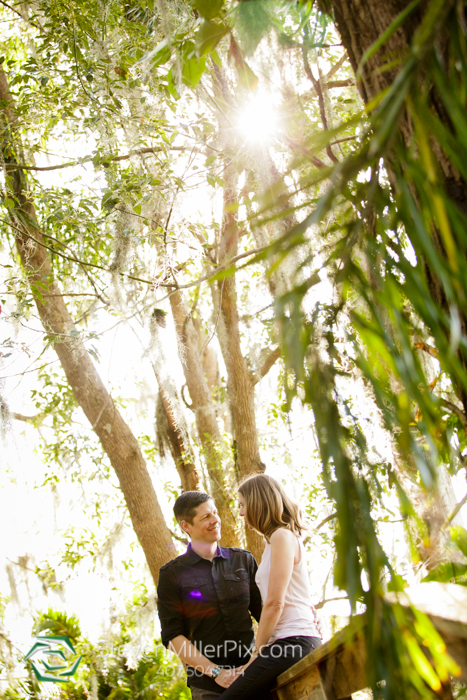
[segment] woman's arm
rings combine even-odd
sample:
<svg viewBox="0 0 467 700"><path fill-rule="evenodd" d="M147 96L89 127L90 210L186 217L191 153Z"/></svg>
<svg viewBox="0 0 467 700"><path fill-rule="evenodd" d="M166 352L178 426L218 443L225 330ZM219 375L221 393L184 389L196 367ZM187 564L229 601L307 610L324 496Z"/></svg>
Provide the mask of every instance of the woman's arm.
<svg viewBox="0 0 467 700"><path fill-rule="evenodd" d="M263 607L256 637L256 646L259 652L269 640L275 628L283 610L286 591L292 575L297 543L297 538L291 531L281 528L273 533L270 538L271 552L271 566L267 597Z"/></svg>

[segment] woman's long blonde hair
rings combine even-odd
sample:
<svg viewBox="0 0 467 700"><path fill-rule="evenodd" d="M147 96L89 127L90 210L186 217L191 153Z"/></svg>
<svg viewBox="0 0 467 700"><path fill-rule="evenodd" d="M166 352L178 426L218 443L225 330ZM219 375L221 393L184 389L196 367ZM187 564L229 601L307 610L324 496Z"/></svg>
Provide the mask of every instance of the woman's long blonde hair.
<svg viewBox="0 0 467 700"><path fill-rule="evenodd" d="M238 493L243 496L245 503L245 516L248 524L268 539L277 528L285 527L300 536L307 526L302 509L288 496L280 483L266 474L261 473L247 477L238 488Z"/></svg>

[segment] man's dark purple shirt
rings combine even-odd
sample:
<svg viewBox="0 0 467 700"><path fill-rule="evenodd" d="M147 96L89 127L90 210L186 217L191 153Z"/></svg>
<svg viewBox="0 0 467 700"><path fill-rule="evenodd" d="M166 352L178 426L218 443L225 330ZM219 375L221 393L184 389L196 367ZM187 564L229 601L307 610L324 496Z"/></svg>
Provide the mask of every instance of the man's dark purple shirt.
<svg viewBox="0 0 467 700"><path fill-rule="evenodd" d="M163 644L167 647L170 641L179 635L183 635L214 663L223 666L240 666L249 660L248 650L255 639L250 613L258 622L261 614L261 596L255 581L255 576L258 566L252 554L243 549L218 547L217 553L212 562L197 555L189 544L187 551L161 568L158 589L158 608L162 631L161 635ZM187 682L189 686L220 692L221 688L213 679L187 665Z"/></svg>

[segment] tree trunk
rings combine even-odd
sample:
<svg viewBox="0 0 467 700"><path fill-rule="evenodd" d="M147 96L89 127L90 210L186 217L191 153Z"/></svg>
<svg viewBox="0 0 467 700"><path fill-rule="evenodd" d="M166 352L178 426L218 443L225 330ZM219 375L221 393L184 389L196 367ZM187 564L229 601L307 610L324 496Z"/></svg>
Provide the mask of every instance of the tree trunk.
<svg viewBox="0 0 467 700"><path fill-rule="evenodd" d="M405 0L330 0L337 28L356 74L365 53L408 5ZM390 59L405 58L414 34L428 5L423 1L405 20L382 47L363 66L358 87L365 103L369 102L393 84L400 67L388 69L382 67ZM441 481L430 503L418 484L414 483L404 466L397 464L395 469L404 488L411 496L417 512L425 521L430 532L426 542L419 542L418 549L423 560L428 562L428 567L433 568L445 555L445 537L440 532L440 528L451 509L452 504L443 492ZM467 213L467 186L437 143L433 144L448 195L460 210ZM428 261L421 259L432 298L438 307L448 310L449 306L440 280L433 272ZM430 91L430 109L450 128L449 120L433 86ZM404 113L399 124L401 137L407 148L411 148L412 126L408 115ZM438 231L433 227L431 232L440 256L445 257L445 250ZM467 413L467 394L460 386L456 392ZM460 307L463 332L467 332L467 316ZM391 153L385 166L391 173ZM440 465L441 474L445 471L444 465Z"/></svg>
<svg viewBox="0 0 467 700"><path fill-rule="evenodd" d="M241 350L240 334L235 275L230 275L217 283L217 297L215 301L220 309L218 335L222 353L227 370L227 386L231 410L236 450L236 459L238 471L241 478L266 469L260 456L255 414L255 390L256 378L249 368ZM218 263L223 264L238 253L238 233L236 209L236 190L237 178L233 165L228 163L223 171L226 184L224 188L223 217L218 252ZM260 561L264 545L263 538L254 531L246 530L247 545L256 558Z"/></svg>
<svg viewBox="0 0 467 700"><path fill-rule="evenodd" d="M185 356L182 361L185 377L192 403L191 407L195 415L197 430L209 476L211 493L218 508L222 523L222 545L227 546L239 546L239 542L235 519L230 506L231 498L229 494L229 486L225 479L224 466L225 459L222 453L222 437L220 432L210 389L206 379L201 358L198 347L198 335L193 320L187 311L184 299L180 291L176 291L169 296L176 329L185 352Z"/></svg>
<svg viewBox="0 0 467 700"><path fill-rule="evenodd" d="M368 48L376 41L407 6L406 0L384 0L329 0L342 42L347 51L353 68L356 73L363 56ZM363 99L366 104L391 85L396 77L399 67L388 70L382 66L389 61L387 57L404 59L414 34L428 5L423 1L405 20L382 47L365 63L361 72L361 79L357 84ZM461 211L467 214L467 185L462 179L451 161L437 143L433 143L438 164L443 177L447 194ZM438 307L448 310L449 306L441 281L433 272L427 259L422 261L431 295ZM443 105L434 88L430 88L430 108L450 129L450 124ZM408 149L412 135L412 126L406 114L400 121L400 134ZM433 241L441 256L445 257L444 246L438 231L433 226L432 233ZM457 393L467 415L467 393L462 386L458 386ZM467 334L467 315L463 309L459 308L463 333ZM390 171L390 163L386 164ZM446 37L442 37L443 44ZM466 364L461 356L461 361Z"/></svg>
<svg viewBox="0 0 467 700"><path fill-rule="evenodd" d="M120 414L111 396L104 385L92 361L79 336L54 276L51 265L37 219L35 209L30 197L24 172L17 168L8 168L8 164L15 165L23 160L20 145L17 120L5 73L0 70L0 90L2 130L2 147L6 170L6 188L14 204L9 208L10 219L14 228L18 252L33 292L38 312L45 330L54 340L53 345L77 401L83 410L109 458L116 473L129 511L135 532L144 551L153 579L157 583L160 567L177 554L169 531L167 527L148 471L137 440ZM39 299L33 289L39 289L44 301Z"/></svg>
<svg viewBox="0 0 467 700"><path fill-rule="evenodd" d="M171 454L179 475L182 488L183 491L200 491L202 488L201 480L199 472L186 452L184 441L177 425L170 402L164 390L160 389L158 397L156 412L156 427L159 445L159 452L163 457L166 440L169 444Z"/></svg>

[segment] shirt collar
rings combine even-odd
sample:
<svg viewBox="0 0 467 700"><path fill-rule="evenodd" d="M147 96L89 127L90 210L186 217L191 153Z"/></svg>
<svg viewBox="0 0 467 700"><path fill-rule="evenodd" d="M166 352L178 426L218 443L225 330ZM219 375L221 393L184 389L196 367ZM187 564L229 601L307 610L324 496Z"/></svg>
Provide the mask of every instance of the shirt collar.
<svg viewBox="0 0 467 700"><path fill-rule="evenodd" d="M190 563L196 563L204 559L198 555L193 549L190 542L187 549L186 554L187 558ZM217 546L217 550L216 554L214 558L219 557L226 559L228 558L228 554L226 549L218 545Z"/></svg>

